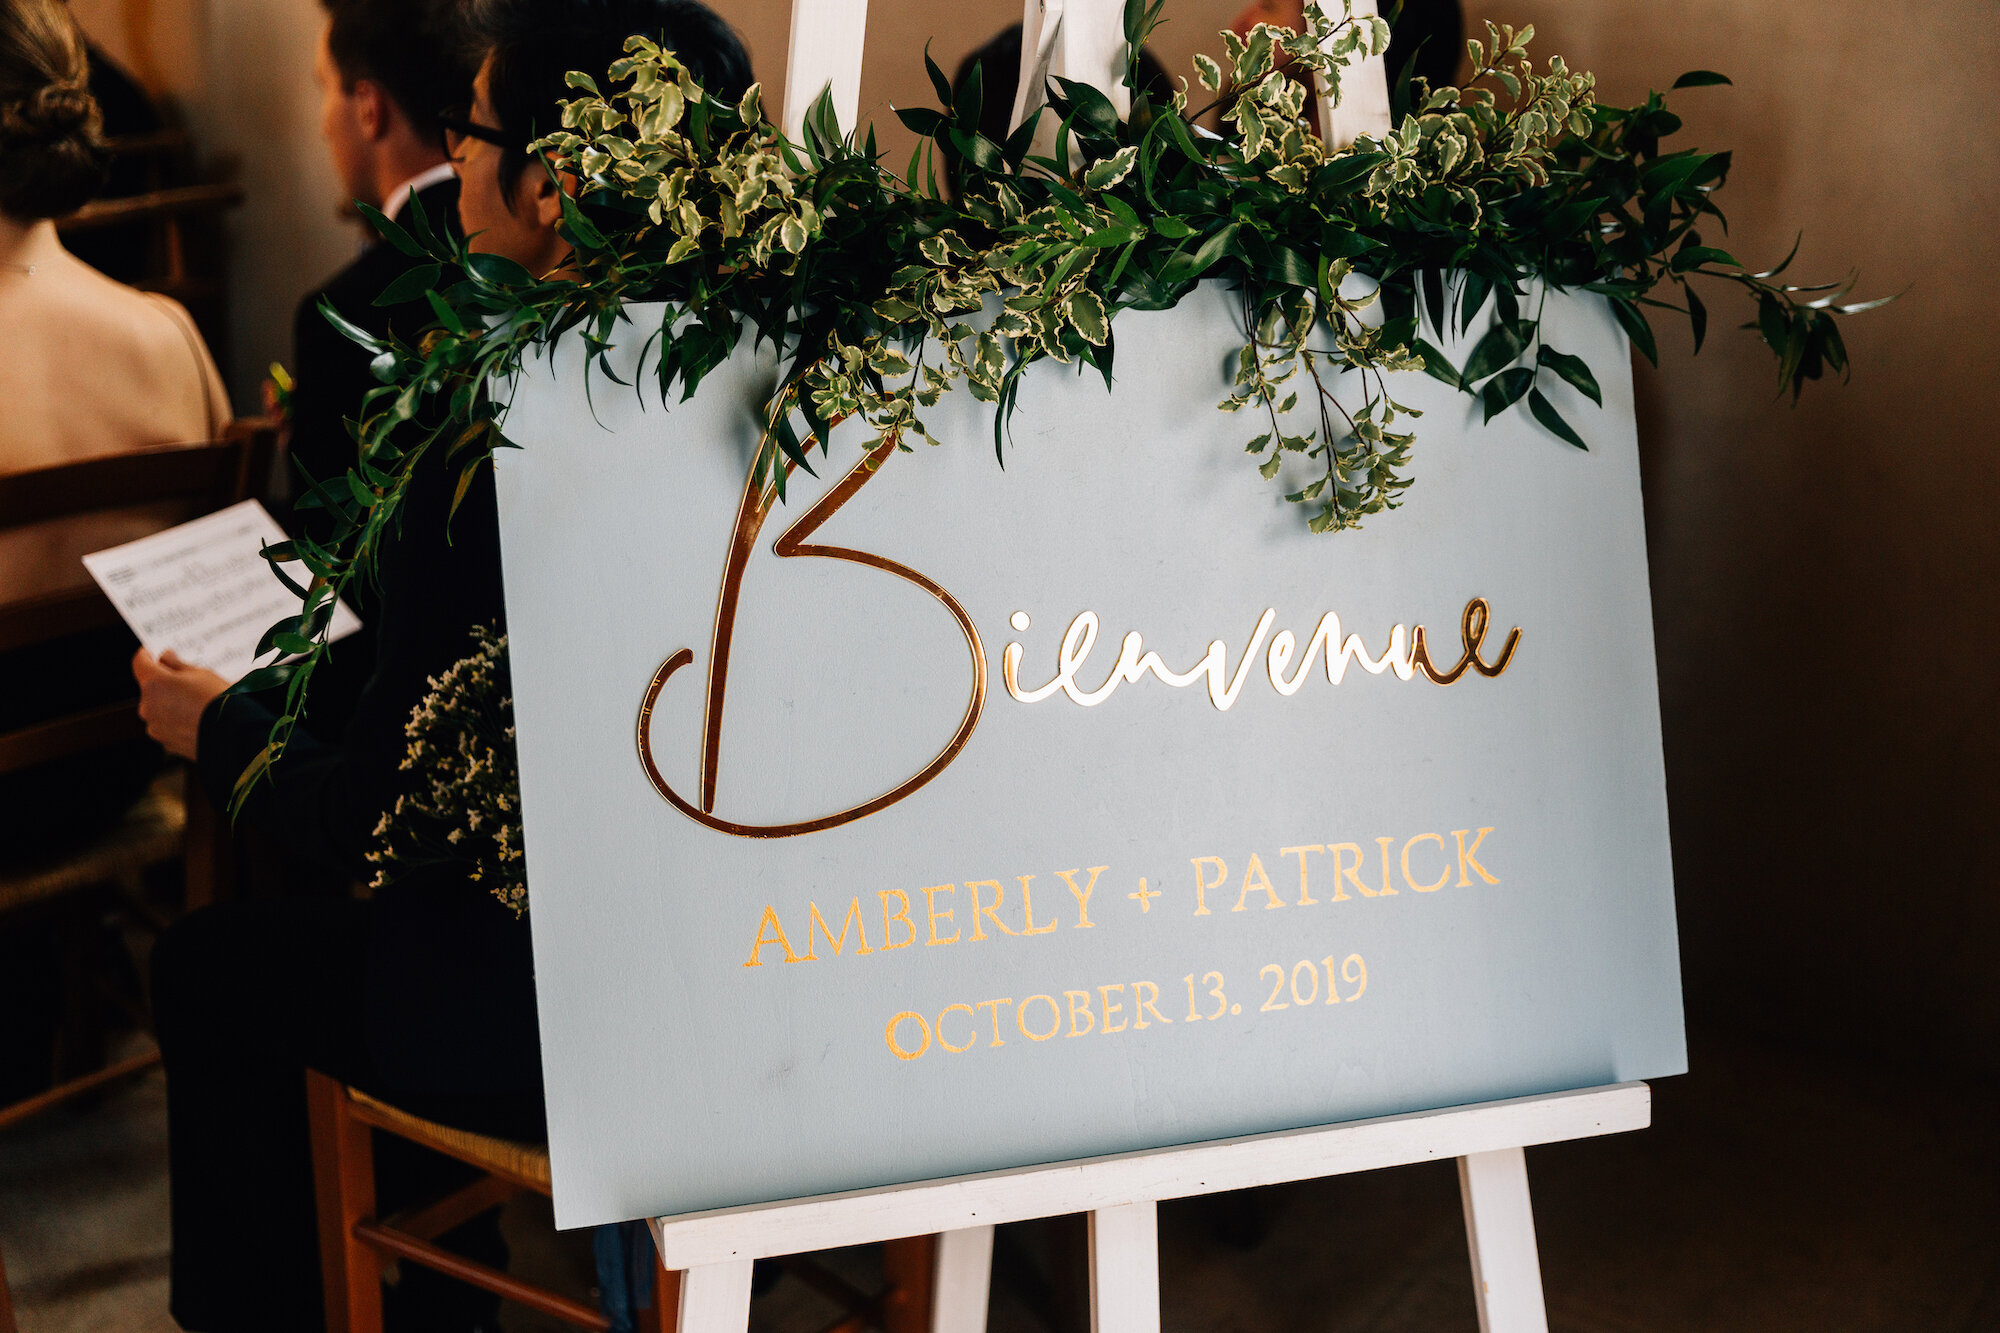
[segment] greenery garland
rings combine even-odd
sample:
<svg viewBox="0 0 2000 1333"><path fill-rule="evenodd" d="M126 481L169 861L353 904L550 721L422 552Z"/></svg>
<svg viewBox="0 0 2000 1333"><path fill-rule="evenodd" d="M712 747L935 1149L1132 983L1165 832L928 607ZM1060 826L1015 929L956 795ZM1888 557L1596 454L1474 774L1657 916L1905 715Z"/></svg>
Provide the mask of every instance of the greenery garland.
<svg viewBox="0 0 2000 1333"><path fill-rule="evenodd" d="M1550 375L1601 401L1591 369L1543 340L1540 319L1522 308L1531 286L1603 294L1636 347L1657 364L1648 307L1686 314L1699 351L1709 317L1692 279L1740 286L1756 303L1755 327L1777 359L1780 391L1848 366L1835 317L1881 303L1842 304L1853 281L1804 288L1778 281L1790 262L1752 273L1702 233L1726 222L1711 197L1730 171L1730 154L1661 150L1680 122L1657 93L1631 109L1596 103L1593 78L1553 59L1538 73L1527 52L1533 28L1494 27L1467 44L1473 74L1463 87L1398 86L1396 128L1335 151L1309 130L1300 75L1337 93L1350 65L1386 51L1389 27L1378 18L1309 10L1304 33L1261 24L1246 37L1225 33L1227 63L1195 58L1207 106L1191 110L1186 86L1159 102L1128 67L1129 116L1093 87L1055 78L1043 113L1060 119L1053 156L1034 156L1035 118L999 144L978 133L982 83L976 70L958 95L927 56L940 107L896 112L922 139L904 174L884 168L873 135L843 136L823 96L794 144L762 118L759 87L732 106L707 95L668 50L635 36L604 80L572 72L560 129L535 142L550 171L576 178L559 230L575 251L571 267L546 277L440 236L415 207L405 229L366 209L381 235L414 261L377 302L428 301L437 323L415 341L375 339L325 306L324 315L373 354L377 379L355 425L360 459L345 478L316 483L301 503L330 513L335 536L272 548L311 571L300 614L274 627L263 642L298 659L251 673L237 690L288 689L270 744L239 781L239 801L280 752L300 709L336 595L370 570L424 456L442 450L463 493L504 440L497 423L526 354L575 331L600 373L620 384L605 354L632 329L629 303L664 301L654 373L661 398L688 397L749 331L788 357L756 466L777 495L844 418L860 418L875 444L933 443L921 416L957 381L997 409L993 445L1004 463L1007 423L1027 368L1042 359L1088 365L1112 382L1118 311L1170 309L1202 279L1225 279L1240 298L1246 339L1225 408L1259 418L1246 447L1267 479L1291 452L1312 460L1313 480L1292 494L1314 532L1340 532L1399 504L1414 436L1386 376L1418 367L1482 400L1487 420L1520 404L1562 440L1587 445L1539 387ZM1457 368L1424 335L1468 330L1490 305L1493 324ZM1141 50L1165 0L1126 0L1125 36ZM1283 427L1302 395L1317 427L1302 434ZM1194 123L1218 108L1229 135L1206 135ZM1729 82L1695 71L1675 89Z"/></svg>

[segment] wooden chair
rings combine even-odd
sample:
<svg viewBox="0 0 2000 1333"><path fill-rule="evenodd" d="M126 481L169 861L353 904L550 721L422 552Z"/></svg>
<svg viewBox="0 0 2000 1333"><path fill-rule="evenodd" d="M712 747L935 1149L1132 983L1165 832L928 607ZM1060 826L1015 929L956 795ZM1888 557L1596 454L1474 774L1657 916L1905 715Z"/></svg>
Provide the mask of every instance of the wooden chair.
<svg viewBox="0 0 2000 1333"><path fill-rule="evenodd" d="M186 305L218 359L226 360L227 340L222 215L242 205L246 191L236 182L195 183L193 144L184 129L166 129L150 133L114 137L106 142L113 159L138 163L145 179L143 192L94 200L75 213L56 222L59 232L69 241L120 233L137 236L144 271L116 274L141 289L166 294Z"/></svg>
<svg viewBox="0 0 2000 1333"><path fill-rule="evenodd" d="M227 863L224 825L193 784L174 771L162 777L110 832L71 855L0 872L0 917L16 922L42 913L63 916L77 937L88 931L92 909L108 889L123 889L124 907L156 929L166 923L138 891L141 871L179 857L185 862L187 907L214 897ZM0 532L37 523L152 502L183 502L194 512L210 511L249 496L268 473L276 431L267 423L237 423L223 441L154 448L0 477ZM1 1130L157 1066L156 1050L104 1067L83 1069L95 1061L84 1011L93 997L79 939L65 960L65 1028L59 1040L55 1087L0 1110ZM145 736L134 701L123 701L0 733L0 775ZM93 586L0 605L0 655L119 622L117 613ZM11 1331L4 1275L0 1272L0 1333ZM147 1019L137 999L128 1002L142 1023Z"/></svg>
<svg viewBox="0 0 2000 1333"><path fill-rule="evenodd" d="M182 504L196 515L254 496L269 473L277 433L271 422L236 422L222 441L156 447L0 477L0 531L150 503ZM0 914L120 878L132 870L185 854L188 861L188 906L212 899L227 864L215 846L221 824L191 786L184 793L163 782L105 840L60 863L32 866L0 876ZM144 736L135 703L129 699L0 734L0 775ZM0 604L0 655L119 623L118 613L94 586ZM186 836L191 820L201 837Z"/></svg>
<svg viewBox="0 0 2000 1333"><path fill-rule="evenodd" d="M585 1329L607 1330L609 1321L594 1308L442 1249L436 1238L524 1191L551 1194L547 1148L476 1134L425 1120L314 1071L306 1081L329 1333L380 1333L383 1318L381 1276L385 1264L398 1259L420 1264ZM885 1259L888 1287L871 1296L805 1257L780 1261L786 1270L848 1311L824 1333L859 1333L878 1326L887 1333L928 1333L931 1323L930 1296L936 1237L926 1236L888 1242ZM383 1219L376 1215L371 1133L386 1132L478 1168L486 1175L442 1199ZM679 1276L655 1262L652 1309L641 1314L647 1333L673 1333L678 1323Z"/></svg>

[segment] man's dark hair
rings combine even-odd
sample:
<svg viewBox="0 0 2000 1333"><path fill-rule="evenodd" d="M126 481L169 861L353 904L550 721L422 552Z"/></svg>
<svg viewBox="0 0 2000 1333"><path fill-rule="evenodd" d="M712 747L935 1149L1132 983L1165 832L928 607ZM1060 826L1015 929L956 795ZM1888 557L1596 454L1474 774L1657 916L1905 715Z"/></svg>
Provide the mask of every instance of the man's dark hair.
<svg viewBox="0 0 2000 1333"><path fill-rule="evenodd" d="M498 179L508 202L529 159L520 146L560 127L560 102L581 95L564 81L568 71L586 71L602 84L609 67L623 55L627 38L641 34L672 52L711 97L737 103L752 82L750 59L736 33L716 13L696 0L474 0L467 17L467 29L478 54L489 59L488 96L500 130L517 146L503 158Z"/></svg>
<svg viewBox="0 0 2000 1333"><path fill-rule="evenodd" d="M452 0L321 0L330 20L328 39L330 54L345 88L364 78L381 87L425 144L439 141L438 116L468 102L474 65L469 63L462 35L458 32Z"/></svg>

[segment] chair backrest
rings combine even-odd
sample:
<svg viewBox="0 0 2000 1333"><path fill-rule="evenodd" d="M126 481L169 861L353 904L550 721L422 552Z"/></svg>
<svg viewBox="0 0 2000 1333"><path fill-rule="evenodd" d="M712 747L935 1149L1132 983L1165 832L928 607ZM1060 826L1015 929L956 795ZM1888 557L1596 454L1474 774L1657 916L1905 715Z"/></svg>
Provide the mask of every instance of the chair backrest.
<svg viewBox="0 0 2000 1333"><path fill-rule="evenodd" d="M274 424L256 420L234 423L221 441L154 447L0 477L0 533L34 524L158 502L176 502L205 513L252 496L269 472L276 436ZM143 734L133 704L129 701L60 717L0 735L0 774L17 771L65 755L92 750ZM95 587L85 588L0 603L0 655L119 622L117 612Z"/></svg>
<svg viewBox="0 0 2000 1333"><path fill-rule="evenodd" d="M66 243L84 259L125 283L172 297L188 309L217 358L226 362L228 328L224 300L227 244L222 215L244 203L245 191L235 179L199 180L194 169L194 155L187 133L178 129L111 138L106 144L116 167L111 184L120 192L97 199L55 224Z"/></svg>

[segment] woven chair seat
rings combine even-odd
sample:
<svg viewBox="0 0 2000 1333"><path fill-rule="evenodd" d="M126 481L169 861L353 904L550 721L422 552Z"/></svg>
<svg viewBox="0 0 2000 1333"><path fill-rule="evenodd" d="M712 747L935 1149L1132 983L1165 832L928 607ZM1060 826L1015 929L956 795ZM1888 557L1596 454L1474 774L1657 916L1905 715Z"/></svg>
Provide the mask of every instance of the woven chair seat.
<svg viewBox="0 0 2000 1333"><path fill-rule="evenodd" d="M179 770L162 774L111 830L74 852L43 862L0 870L0 913L12 911L97 885L115 882L134 872L180 856L188 817Z"/></svg>
<svg viewBox="0 0 2000 1333"><path fill-rule="evenodd" d="M545 1145L525 1143L454 1128L414 1115L350 1086L348 1093L361 1119L419 1144L464 1161L545 1195L551 1192L550 1158Z"/></svg>

